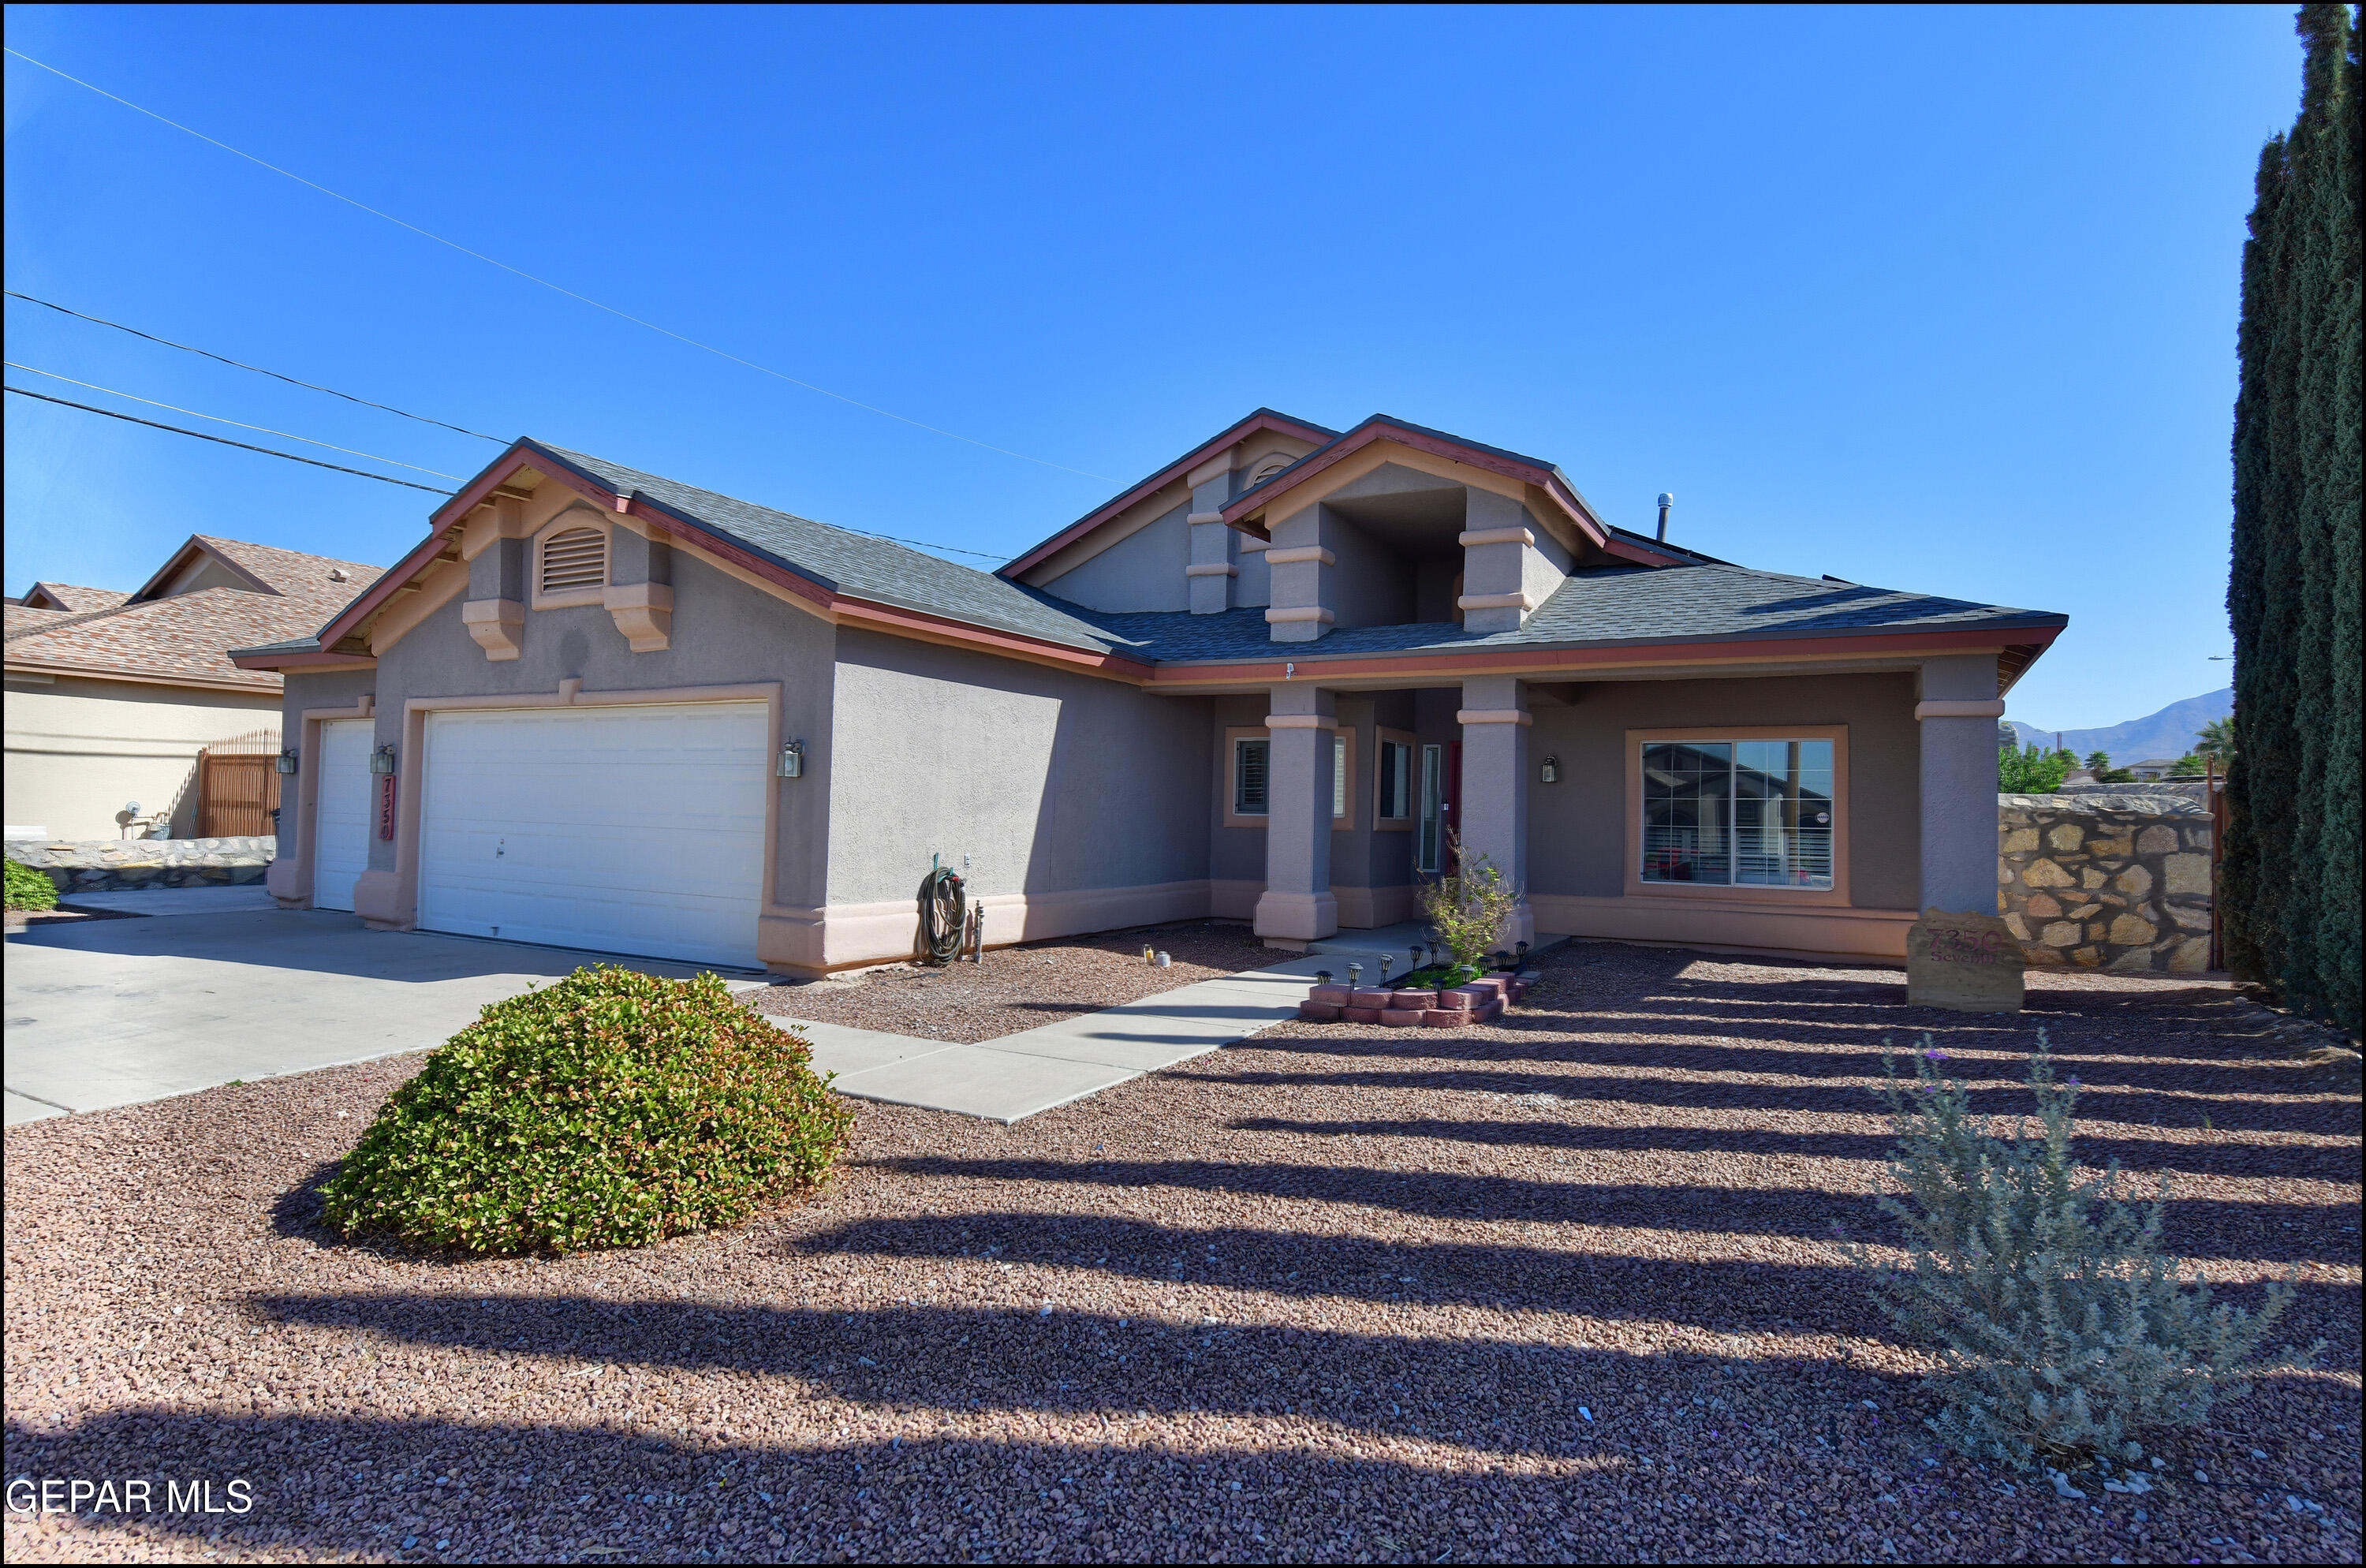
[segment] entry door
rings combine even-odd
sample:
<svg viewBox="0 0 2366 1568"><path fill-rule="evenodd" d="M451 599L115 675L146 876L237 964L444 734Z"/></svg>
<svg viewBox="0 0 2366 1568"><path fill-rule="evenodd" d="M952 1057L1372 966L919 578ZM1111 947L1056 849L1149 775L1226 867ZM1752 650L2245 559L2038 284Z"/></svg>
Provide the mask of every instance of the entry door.
<svg viewBox="0 0 2366 1568"><path fill-rule="evenodd" d="M370 719L325 722L320 728L313 867L313 906L319 909L353 910L355 882L367 868L373 822L371 778L368 766L376 726Z"/></svg>
<svg viewBox="0 0 2366 1568"><path fill-rule="evenodd" d="M761 703L439 712L427 721L422 814L418 923L432 930L620 953L754 968L761 893L766 800L771 780L767 709Z"/></svg>

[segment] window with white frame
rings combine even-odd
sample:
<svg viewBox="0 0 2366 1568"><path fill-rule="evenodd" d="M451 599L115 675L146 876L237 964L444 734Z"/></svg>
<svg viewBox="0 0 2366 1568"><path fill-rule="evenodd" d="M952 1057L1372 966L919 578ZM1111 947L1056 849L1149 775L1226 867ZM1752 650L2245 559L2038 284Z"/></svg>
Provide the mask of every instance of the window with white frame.
<svg viewBox="0 0 2366 1568"><path fill-rule="evenodd" d="M1830 739L1705 739L1646 743L1641 750L1641 881L1649 883L1831 889L1837 809L1834 788L1834 743Z"/></svg>
<svg viewBox="0 0 2366 1568"><path fill-rule="evenodd" d="M1334 769L1332 815L1335 819L1347 817L1349 776L1349 739L1346 733L1335 731L1333 736Z"/></svg>
<svg viewBox="0 0 2366 1568"><path fill-rule="evenodd" d="M543 541L538 564L538 592L546 595L601 589L606 584L608 536L603 529L590 527L570 527L553 534Z"/></svg>
<svg viewBox="0 0 2366 1568"><path fill-rule="evenodd" d="M1242 737L1235 739L1234 747L1233 785L1233 815L1239 817L1263 817L1268 813L1268 782L1270 742L1268 739Z"/></svg>

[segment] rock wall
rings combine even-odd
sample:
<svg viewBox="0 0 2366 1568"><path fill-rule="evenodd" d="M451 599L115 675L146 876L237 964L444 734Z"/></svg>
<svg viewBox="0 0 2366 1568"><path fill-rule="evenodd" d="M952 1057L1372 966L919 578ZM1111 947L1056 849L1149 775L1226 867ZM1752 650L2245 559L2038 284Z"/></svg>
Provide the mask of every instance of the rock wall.
<svg viewBox="0 0 2366 1568"><path fill-rule="evenodd" d="M2090 966L2119 971L2202 972L2207 968L2212 918L2211 821L2207 807L2183 795L2000 795L2000 911L2032 964Z"/></svg>
<svg viewBox="0 0 2366 1568"><path fill-rule="evenodd" d="M276 853L276 838L267 836L181 840L12 840L6 844L6 857L47 874L62 895L130 888L197 886L252 883L262 879Z"/></svg>

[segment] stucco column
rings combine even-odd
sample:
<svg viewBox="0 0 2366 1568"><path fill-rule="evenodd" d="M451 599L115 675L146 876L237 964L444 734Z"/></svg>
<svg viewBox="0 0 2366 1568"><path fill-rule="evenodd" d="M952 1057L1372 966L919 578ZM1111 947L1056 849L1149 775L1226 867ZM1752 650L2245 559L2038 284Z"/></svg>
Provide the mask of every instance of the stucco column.
<svg viewBox="0 0 2366 1568"><path fill-rule="evenodd" d="M1920 729L1921 887L1918 908L1989 915L1998 914L1998 720L2004 709L1998 694L1997 660L1993 654L1966 654L1929 659L1921 664L1917 715Z"/></svg>
<svg viewBox="0 0 2366 1568"><path fill-rule="evenodd" d="M1534 939L1534 920L1527 897L1527 872L1529 716L1521 682L1512 677L1482 677L1463 682L1458 721L1461 727L1462 758L1459 799L1460 852L1466 868L1482 854L1522 895L1516 913L1501 936L1506 945Z"/></svg>
<svg viewBox="0 0 2366 1568"><path fill-rule="evenodd" d="M1191 510L1189 514L1189 557L1187 571L1189 610L1195 615L1218 614L1231 606L1233 581L1238 573L1234 561L1234 532L1222 522L1222 508L1232 497L1232 451L1193 471Z"/></svg>
<svg viewBox="0 0 2366 1568"><path fill-rule="evenodd" d="M1324 542L1323 507L1318 502L1270 525L1270 545L1265 553L1270 572L1270 603L1266 614L1272 642L1313 641L1321 637L1335 619L1330 591L1335 555Z"/></svg>
<svg viewBox="0 0 2366 1568"><path fill-rule="evenodd" d="M1309 684L1290 682L1270 688L1267 723L1269 735L1267 835L1267 886L1255 911L1254 931L1261 937L1283 942L1302 942L1335 934L1338 929L1336 901L1330 890L1334 734L1337 728L1335 694Z"/></svg>

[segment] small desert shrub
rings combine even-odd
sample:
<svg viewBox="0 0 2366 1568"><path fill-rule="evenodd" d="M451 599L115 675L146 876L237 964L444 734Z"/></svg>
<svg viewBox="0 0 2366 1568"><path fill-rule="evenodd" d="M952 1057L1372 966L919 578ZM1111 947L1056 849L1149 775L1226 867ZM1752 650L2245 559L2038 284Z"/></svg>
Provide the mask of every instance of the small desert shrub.
<svg viewBox="0 0 2366 1568"><path fill-rule="evenodd" d="M57 905L56 888L50 877L40 872L8 859L6 863L5 884L6 908L13 909L52 910Z"/></svg>
<svg viewBox="0 0 2366 1568"><path fill-rule="evenodd" d="M714 974L682 982L601 965L484 1009L478 1020L433 1054L421 1072L398 1090L323 1190L327 1220L343 1233L386 1232L411 1244L490 1254L633 1246L737 1223L769 1198L822 1183L851 1135L854 1116L809 1069L810 1051L802 1039L740 1008Z"/></svg>
<svg viewBox="0 0 2366 1568"><path fill-rule="evenodd" d="M1904 1225L1909 1262L1901 1268L1843 1242L1851 1260L1880 1280L1877 1302L1893 1323L1938 1351L1944 1369L1932 1381L1945 1405L1931 1427L1962 1451L2022 1466L2097 1453L2125 1462L2145 1457L2139 1436L2203 1425L2214 1402L2248 1393L2250 1378L2304 1366L2323 1347L2259 1360L2256 1350L2293 1297L2289 1282L2272 1283L2259 1312L2213 1303L2181 1261L2159 1251L2164 1193L2143 1202L2130 1198L2115 1162L2102 1178L2078 1178L2070 1151L2078 1079L2057 1086L2042 1031L2028 1071L2040 1132L2025 1138L2018 1117L2008 1133L1970 1114L1965 1084L1941 1075L1927 1034L1912 1090L1901 1088L1887 1053L1886 1093L1898 1142L1888 1169L1906 1193L1880 1198L1879 1208Z"/></svg>
<svg viewBox="0 0 2366 1568"><path fill-rule="evenodd" d="M1453 960L1452 969L1483 973L1487 954L1500 942L1519 908L1521 893L1484 854L1470 855L1449 830L1448 840L1456 852L1458 872L1421 886L1420 900L1425 915Z"/></svg>

